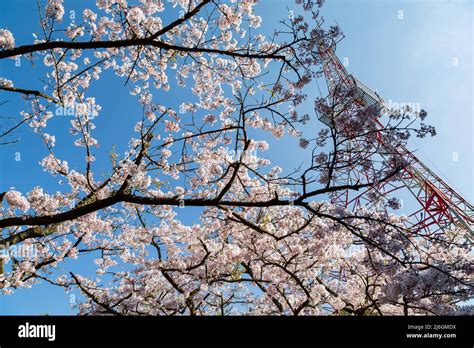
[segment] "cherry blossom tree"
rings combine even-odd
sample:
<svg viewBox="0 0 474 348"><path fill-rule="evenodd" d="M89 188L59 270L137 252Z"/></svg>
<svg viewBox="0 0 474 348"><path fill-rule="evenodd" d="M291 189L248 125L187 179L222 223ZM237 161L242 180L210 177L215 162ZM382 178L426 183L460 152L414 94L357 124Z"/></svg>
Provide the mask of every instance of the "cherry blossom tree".
<svg viewBox="0 0 474 348"><path fill-rule="evenodd" d="M352 107L341 113L340 104L353 104L353 91L340 88L329 98L316 98L312 85L322 74L318 47L331 44L340 34L338 27L325 28L319 12L323 1L297 0L291 16L275 24L275 31L270 37L261 30L262 19L256 12L257 0L145 0L129 5L126 0L99 0L74 21L66 20L67 4L60 0L49 0L39 8L40 33L32 44L16 45L13 31L0 28L0 60L20 56L47 69L43 90L34 90L2 77L0 83L3 94L24 96L20 122L9 127L0 137L10 137L21 127L29 127L31 136L40 136L48 153L38 163L62 189L55 192L36 185L29 193L11 189L2 194L0 213L0 243L3 248L0 287L5 294L43 282L81 293L84 299L77 306L79 314L132 315L220 315L243 314L286 315L389 315L466 313L469 309L459 305L472 297L472 257L465 230L457 229L442 234L429 235L407 228L405 216L392 213L399 206L397 196L386 199L373 196L377 204L350 211L330 200L333 193L368 189L385 180L400 181L400 172L406 164L390 147L406 142L411 134L422 137L435 131L423 123L426 112L388 112L383 144L373 140L381 131L373 125L380 110L370 107ZM141 115L104 115L92 87L110 70L117 84L126 87L142 111ZM134 117L134 137L119 140L128 146L124 153L109 152L110 167L104 176L96 158L102 134L96 119L106 119L111 128L123 119ZM357 137L365 140L364 150L376 154L384 153L369 181L340 185L336 175L346 166L368 166L363 157L353 156L348 163L343 144ZM274 166L265 156L273 139L295 136L300 145L288 151L311 151L307 162L295 170ZM52 117L73 108L69 128L60 130L70 139L65 145L80 149L82 166L70 165L78 159L65 157L48 125ZM312 138L303 138L303 129L312 121L302 106L314 102L316 112L331 115L333 127L324 128ZM83 262L88 254L94 258L94 275L79 274L68 269L72 259ZM177 108L169 101L177 90L189 90L190 97ZM199 221L191 225L183 220L189 209L199 210ZM36 252L19 257L10 252L10 248L20 245Z"/></svg>

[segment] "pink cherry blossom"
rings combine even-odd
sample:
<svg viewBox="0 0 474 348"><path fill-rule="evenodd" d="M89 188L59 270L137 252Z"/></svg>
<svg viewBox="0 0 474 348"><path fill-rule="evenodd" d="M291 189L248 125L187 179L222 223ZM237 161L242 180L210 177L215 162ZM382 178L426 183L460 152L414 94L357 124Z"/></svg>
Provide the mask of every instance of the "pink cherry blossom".
<svg viewBox="0 0 474 348"><path fill-rule="evenodd" d="M10 190L6 192L5 197L6 201L7 201L11 208L18 208L23 211L26 211L30 209L30 205L28 201L19 191L14 190Z"/></svg>
<svg viewBox="0 0 474 348"><path fill-rule="evenodd" d="M15 46L15 42L14 38L12 34L9 30L5 29L0 29L0 48L3 49L13 49Z"/></svg>

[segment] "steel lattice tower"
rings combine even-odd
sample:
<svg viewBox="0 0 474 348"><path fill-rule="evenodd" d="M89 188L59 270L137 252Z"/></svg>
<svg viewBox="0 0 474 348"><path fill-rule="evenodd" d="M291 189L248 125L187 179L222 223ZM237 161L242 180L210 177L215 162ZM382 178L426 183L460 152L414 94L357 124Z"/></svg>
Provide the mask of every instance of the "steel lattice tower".
<svg viewBox="0 0 474 348"><path fill-rule="evenodd" d="M358 108L370 106L378 107L379 115L374 121L376 142L383 148L400 155L406 163L402 171L400 180L393 181L389 180L378 183L362 192L352 196L349 190L340 191L332 195L331 200L344 206L351 211L363 205L369 206L373 205L373 194L386 198L395 191L402 189L408 190L414 199L415 210L407 214L409 218L407 224L411 231L423 234L441 233L455 226L467 231L468 238L472 238L474 231L474 206L464 198L437 175L415 155L403 145L387 146L384 142L382 132L385 128L379 120L386 109L384 100L375 92L363 84L348 72L335 53L335 44L327 45L321 43L319 47L319 53L322 63L324 75L328 86L329 94L328 98L337 94L337 89L343 88L347 90L353 90L350 104L336 105L331 114L319 114L318 118L329 127L335 127L334 117L343 112L352 112ZM344 151L348 165L343 168L335 170L331 178L336 184L343 185L368 182L380 169L372 157L386 158L388 153L366 153L357 150L362 148L362 142L368 141L362 137L355 137L348 142ZM362 169L358 166L351 166L349 163L364 162L368 164ZM352 162L350 157L356 157Z"/></svg>

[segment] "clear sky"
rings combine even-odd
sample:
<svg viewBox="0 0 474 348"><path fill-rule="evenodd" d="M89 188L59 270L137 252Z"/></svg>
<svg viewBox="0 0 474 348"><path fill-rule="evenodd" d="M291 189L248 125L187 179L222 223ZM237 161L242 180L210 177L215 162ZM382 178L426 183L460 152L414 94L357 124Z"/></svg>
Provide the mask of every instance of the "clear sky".
<svg viewBox="0 0 474 348"><path fill-rule="evenodd" d="M322 11L328 25L338 22L346 36L337 49L340 59L348 58L348 70L369 87L376 90L389 103L416 103L429 112L428 122L436 126L438 134L435 138L411 141L410 146L422 160L446 181L472 202L474 198L473 134L474 130L473 77L473 62L474 2L470 0L447 0L443 1L413 0L328 0ZM57 190L53 180L38 167L37 162L46 155L44 145L26 128L20 131L21 140L18 144L0 147L0 192L13 187L25 193L36 185L42 185L51 190ZM99 137L102 146L96 157L104 156L115 142L119 150L124 148L136 118L119 117L120 123L110 121L119 115L141 112L138 105L131 101L128 91L123 87L110 87L113 80L119 86L124 84L109 75L95 87L98 102L104 107L97 121L97 129L104 128L111 134ZM69 295L62 290L45 284L31 289L21 290L10 296L0 295L0 314L72 314L69 304ZM12 30L18 45L33 42L32 31L39 31L36 0L18 0L14 1L0 1L0 27ZM311 154L297 147L298 139L290 138L273 143L268 156L272 162L290 170ZM24 62L17 68L13 60L0 62L0 76L12 79L24 88L41 88L41 82L35 76L40 76L37 69ZM294 2L289 0L262 0L256 9L263 18L264 30L272 31L294 6ZM0 116L15 116L19 105L8 105L19 101L0 92L0 102L8 98L10 103L0 107ZM74 9L79 14L89 0L65 0L66 10ZM68 119L51 120L50 128L58 130L67 127ZM172 92L173 101L178 105L188 97L184 92ZM321 127L315 117L305 131L315 134ZM57 138L57 151L68 137L53 131ZM84 265L74 260L67 266L83 271ZM311 102L305 106L310 115L314 115ZM64 155L70 163L75 153L69 152ZM21 161L15 161L16 152L21 153ZM83 156L78 153L77 164L81 163Z"/></svg>

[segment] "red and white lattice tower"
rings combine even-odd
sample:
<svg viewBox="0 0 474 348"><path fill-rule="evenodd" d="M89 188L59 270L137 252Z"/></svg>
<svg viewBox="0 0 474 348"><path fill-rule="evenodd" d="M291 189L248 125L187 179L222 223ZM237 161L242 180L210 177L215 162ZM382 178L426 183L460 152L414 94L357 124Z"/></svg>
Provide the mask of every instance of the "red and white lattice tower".
<svg viewBox="0 0 474 348"><path fill-rule="evenodd" d="M388 147L383 142L383 126L379 119L374 119L375 131L375 141L379 143L379 147L390 151L376 154L364 151L363 143L367 145L367 140L362 137L355 137L345 144L344 154L355 159L344 158L346 165L342 168L336 168L331 177L335 184L350 185L373 182L374 175L381 172L380 164L392 152L401 155L406 163L400 180L388 180L380 182L360 193L355 194L348 190L339 191L331 196L332 201L342 205L352 211L363 205L369 206L373 205L373 198L375 193L379 197L388 197L398 190L406 190L410 193L406 195L415 199L410 206L404 204L404 211L408 217L407 226L414 232L431 235L443 232L454 227L462 228L467 231L468 238L472 237L474 230L474 206L451 187L436 174L416 156L403 145L392 146ZM335 123L330 119L343 112L351 112L350 108L360 108L372 105L380 110L379 117L382 117L386 110L384 101L378 94L367 87L350 74L335 54L334 43L330 45L321 44L318 49L322 62L324 75L328 86L329 98L337 93L336 89L341 88L353 91L351 102L342 106L337 106L330 115L321 114L317 117L329 127L335 127ZM364 163L363 167L358 165L351 166L351 163ZM380 162L373 158L379 156ZM405 210L412 208L411 213Z"/></svg>

